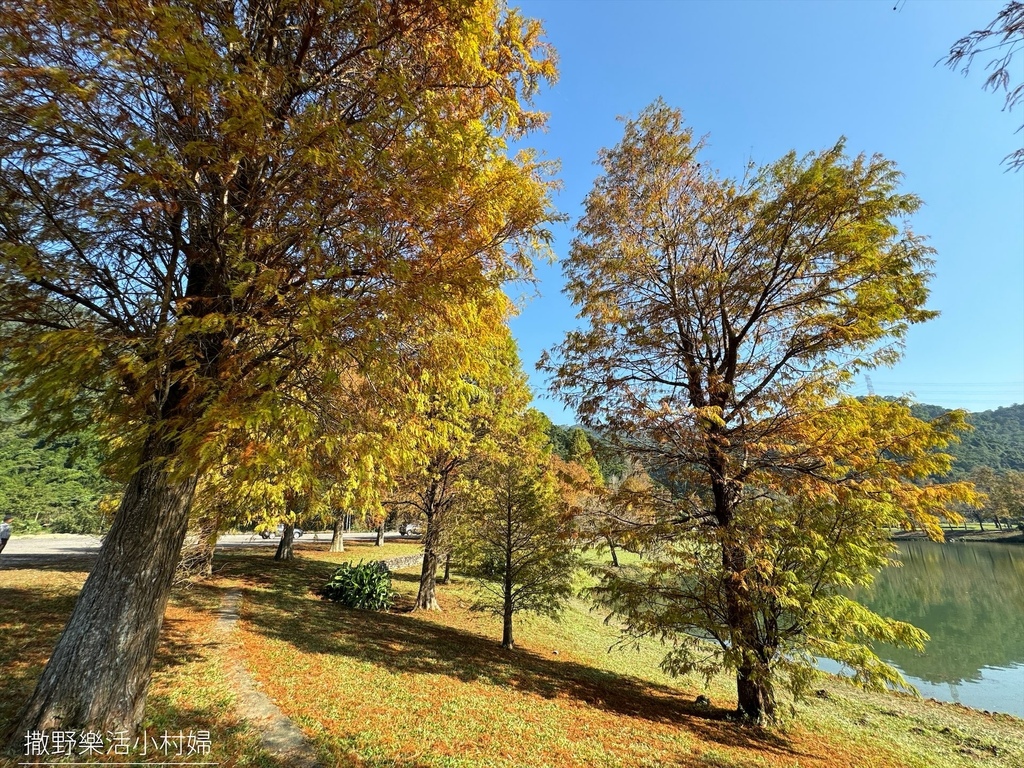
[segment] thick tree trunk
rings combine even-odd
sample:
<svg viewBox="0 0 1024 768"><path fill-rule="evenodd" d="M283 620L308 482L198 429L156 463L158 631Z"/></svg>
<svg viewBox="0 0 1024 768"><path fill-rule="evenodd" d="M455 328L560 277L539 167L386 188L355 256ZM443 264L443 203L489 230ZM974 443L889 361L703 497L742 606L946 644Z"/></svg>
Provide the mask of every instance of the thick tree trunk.
<svg viewBox="0 0 1024 768"><path fill-rule="evenodd" d="M377 528L375 546L380 547L384 545L385 541L385 527L382 521Z"/></svg>
<svg viewBox="0 0 1024 768"><path fill-rule="evenodd" d="M737 688L738 714L743 720L760 725L773 721L775 714L775 702L770 669L764 660L772 655L759 634L756 615L743 579L748 564L746 554L740 545L726 541L723 546L724 588L728 620L733 648L740 650L745 657L737 669Z"/></svg>
<svg viewBox="0 0 1024 768"><path fill-rule="evenodd" d="M294 524L287 524L284 527L280 542L274 557L275 561L285 561L293 558L293 550L294 528Z"/></svg>
<svg viewBox="0 0 1024 768"><path fill-rule="evenodd" d="M344 523L345 515L335 518L332 538L329 550L331 552L341 552L345 551L344 546L343 531L345 527Z"/></svg>
<svg viewBox="0 0 1024 768"><path fill-rule="evenodd" d="M427 515L427 531L423 539L423 566L420 571L420 590L416 596L416 610L440 610L441 606L437 604L437 564L440 558L437 548L438 533L436 515Z"/></svg>
<svg viewBox="0 0 1024 768"><path fill-rule="evenodd" d="M441 610L436 598L436 576L439 560L438 544L440 539L440 533L437 515L428 510L426 530L424 538L424 552L419 589L414 610Z"/></svg>
<svg viewBox="0 0 1024 768"><path fill-rule="evenodd" d="M768 724L774 720L775 712L775 704L774 691L767 670L757 670L754 663L744 663L737 670L737 686L738 712L741 718L752 723L760 725Z"/></svg>
<svg viewBox="0 0 1024 768"><path fill-rule="evenodd" d="M100 550L99 557L82 590L66 626L29 701L23 709L13 735L12 748L21 749L26 731L70 730L123 731L134 733L142 719L153 658L188 521L196 484L195 479L173 480L166 471L167 451L156 448L151 440L144 447L139 465L128 484L112 526Z"/></svg>
<svg viewBox="0 0 1024 768"><path fill-rule="evenodd" d="M715 516L719 526L722 566L723 590L731 647L744 655L737 669L737 709L741 718L752 723L763 724L774 719L775 705L770 670L764 659L770 658L758 629L757 617L746 579L749 562L744 540L745 532L735 527L735 509L742 491L742 484L734 480L729 480L728 461L715 444L708 450L712 474L711 487L715 505Z"/></svg>

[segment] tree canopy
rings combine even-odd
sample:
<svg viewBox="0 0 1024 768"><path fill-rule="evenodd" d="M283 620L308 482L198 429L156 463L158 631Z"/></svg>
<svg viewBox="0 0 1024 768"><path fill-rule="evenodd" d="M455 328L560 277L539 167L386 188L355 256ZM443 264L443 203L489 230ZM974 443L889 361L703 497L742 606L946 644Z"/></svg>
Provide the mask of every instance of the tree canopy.
<svg viewBox="0 0 1024 768"><path fill-rule="evenodd" d="M956 41L943 61L952 69L960 68L964 75L968 74L978 53L986 53L992 56L985 68L990 71L983 85L985 89L1005 93L1004 109L1009 111L1018 106L1024 97L1024 77L1014 83L1014 74L1020 75L1021 69L1012 65L1015 54L1019 53L1024 40L1024 2L1011 0L984 29L974 31ZM1024 146L1009 154L1004 160L1013 170L1020 170L1024 165ZM1024 132L1023 124L1017 133Z"/></svg>
<svg viewBox="0 0 1024 768"><path fill-rule="evenodd" d="M787 155L736 180L721 178L700 161L701 141L694 141L679 112L657 101L625 124L623 141L600 154L602 173L589 194L565 268L569 293L587 325L570 333L547 364L556 390L586 423L638 458L673 495L659 514L660 524L646 526L650 556L641 568L610 570L599 591L634 634L660 634L674 644L664 664L672 671L735 669L740 714L757 721L774 717L774 681L783 675L797 691L806 682L816 650L840 659L870 683L898 679L865 645L870 637L920 642L912 628L879 618L841 595L842 587L869 579L891 551L883 526L916 524L941 537L936 517L950 501L971 496L967 486L920 486L911 481L949 468L949 456L938 452L963 426L963 412L951 412L928 424L912 418L906 404L843 397L842 387L857 370L895 361L908 327L935 315L925 307L930 249L906 223L921 201L899 190L900 176L893 163L881 157L847 157L842 141L820 153Z"/></svg>
<svg viewBox="0 0 1024 768"><path fill-rule="evenodd" d="M435 309L494 290L505 280L529 277L532 256L546 244L550 212L544 168L526 151L510 157L506 142L543 124L528 100L556 70L539 25L498 2L422 3L405 0L354 4L340 0L148 2L56 0L42 4L0 2L0 348L13 376L6 382L42 428L58 433L94 422L112 444L128 485L100 557L17 729L24 731L60 726L133 730L139 721L164 604L199 476L238 444L238 433L284 422L300 433L314 402L350 371L375 378L369 390L385 404L405 358L402 341Z"/></svg>

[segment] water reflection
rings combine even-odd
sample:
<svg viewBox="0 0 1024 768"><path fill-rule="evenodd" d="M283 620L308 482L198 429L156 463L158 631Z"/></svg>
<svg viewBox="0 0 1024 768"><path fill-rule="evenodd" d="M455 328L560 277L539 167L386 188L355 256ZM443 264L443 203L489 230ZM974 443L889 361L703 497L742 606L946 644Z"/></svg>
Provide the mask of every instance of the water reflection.
<svg viewBox="0 0 1024 768"><path fill-rule="evenodd" d="M883 645L876 648L879 655L925 685L921 687L924 694L968 703L972 706L1024 714L1024 546L979 543L939 544L913 541L900 543L902 567L885 569L871 588L859 590L855 597L877 613L909 622L927 631L931 637L923 655L907 649ZM978 705L976 695L961 696L960 685L975 683L990 687L990 692L1008 685L1012 700ZM991 668L1013 671L1000 674Z"/></svg>

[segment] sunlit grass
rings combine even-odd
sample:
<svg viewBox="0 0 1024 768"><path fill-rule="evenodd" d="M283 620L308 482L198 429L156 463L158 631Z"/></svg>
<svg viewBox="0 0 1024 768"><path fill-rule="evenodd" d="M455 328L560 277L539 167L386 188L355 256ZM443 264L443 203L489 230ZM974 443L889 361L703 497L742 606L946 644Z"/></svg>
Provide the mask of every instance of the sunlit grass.
<svg viewBox="0 0 1024 768"><path fill-rule="evenodd" d="M287 713L304 726L340 765L389 766L736 766L921 766L1016 765L1016 757L1024 753L1024 733L1016 720L993 718L905 698L859 694L840 683L828 684L829 699L814 699L798 708L798 719L776 734L742 727L726 719L735 702L729 678L714 679L707 689L696 679L673 680L657 668L664 650L656 641L644 641L635 649L616 647L619 632L583 601L574 601L559 623L543 619L517 622L517 649L509 654L500 649L501 626L495 618L469 610L474 600L471 583L458 578L438 593L443 613L408 613L418 582L417 573L397 573L398 609L388 615L345 610L327 602L298 597L295 591L254 590L246 593L241 648L252 672ZM974 732L975 744L1003 744L998 756L988 750L972 755L934 728L922 729L919 722L940 722L945 717ZM693 699L702 692L712 699L711 709L698 708Z"/></svg>
<svg viewBox="0 0 1024 768"><path fill-rule="evenodd" d="M314 594L339 563L417 553L417 542L351 543L345 553L326 553L326 544L301 543L294 561L275 563L268 547L226 551L217 556L213 581L176 591L168 611L145 719L150 732L209 729L214 752L208 759L229 766L283 766L260 749L258 731L240 715L227 669L240 662L272 699L312 738L329 765L375 768L647 767L662 766L737 768L817 766L932 767L988 766L1014 768L1024 764L1024 728L1021 721L898 696L856 692L840 682L825 683L823 696L798 705L796 720L774 732L739 726L728 718L735 703L731 679L673 679L658 669L664 649L655 639L622 647L616 626L581 598L571 602L560 621L516 618L517 650L500 649L501 626L496 617L472 611L473 583L458 577L438 590L443 612L410 613L419 577L415 568L395 574L396 609L389 613L351 612ZM0 679L0 718L7 725L30 693L86 574L73 570L4 570L0 594L0 646L5 673ZM241 620L229 644L219 645L215 610L230 589L243 593ZM709 709L694 703L700 693L712 699Z"/></svg>

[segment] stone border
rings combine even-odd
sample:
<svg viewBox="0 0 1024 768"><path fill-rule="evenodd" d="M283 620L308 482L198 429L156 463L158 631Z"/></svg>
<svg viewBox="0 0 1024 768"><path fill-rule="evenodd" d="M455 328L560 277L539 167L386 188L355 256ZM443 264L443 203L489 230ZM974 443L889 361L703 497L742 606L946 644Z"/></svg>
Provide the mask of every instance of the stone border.
<svg viewBox="0 0 1024 768"><path fill-rule="evenodd" d="M381 560L371 561L372 562L381 562L390 571L394 571L415 566L421 565L423 560L423 554L416 554L412 555L400 556Z"/></svg>

